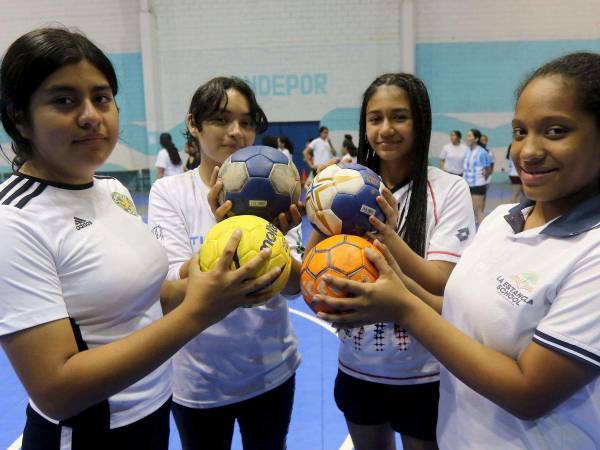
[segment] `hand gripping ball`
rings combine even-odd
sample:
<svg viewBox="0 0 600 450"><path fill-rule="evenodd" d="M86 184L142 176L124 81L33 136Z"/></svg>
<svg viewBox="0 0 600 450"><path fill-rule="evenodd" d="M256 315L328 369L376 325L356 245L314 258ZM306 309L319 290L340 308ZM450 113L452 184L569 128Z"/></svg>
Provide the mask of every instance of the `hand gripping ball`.
<svg viewBox="0 0 600 450"><path fill-rule="evenodd" d="M259 217L246 215L241 215L228 218L218 223L209 230L200 249L200 267L202 271L208 271L216 264L233 232L239 228L243 233L231 266L232 271L242 266L258 254L261 249L267 247L271 248L271 255L269 259L258 272L257 277L276 267L281 267L281 273L273 283L258 292L263 293L269 292L275 295L283 289L289 277L291 268L291 259L289 247L284 236L274 225Z"/></svg>
<svg viewBox="0 0 600 450"><path fill-rule="evenodd" d="M369 168L358 164L350 163L339 163L327 167L316 175L307 191L306 200L306 207L307 215L312 225L320 232L328 236L339 234L350 234L361 236L370 231L374 230L368 219L371 214L385 222L385 216L376 201L384 186L379 176Z"/></svg>
<svg viewBox="0 0 600 450"><path fill-rule="evenodd" d="M223 189L219 197L219 204L231 199L233 205L229 215L255 215L272 222L282 212L287 212L292 204L298 201L300 193L300 178L296 167L280 150L267 146L250 146L239 150L226 159L219 170L218 179L223 182Z"/></svg>
<svg viewBox="0 0 600 450"><path fill-rule="evenodd" d="M335 297L345 297L346 293L326 285L322 278L325 274L362 282L374 282L379 276L377 269L367 258L363 251L367 248L377 249L371 243L360 237L352 235L335 235L320 242L306 254L301 268L300 279L301 291L306 302L315 312L331 312L320 304L312 305L313 295L320 294Z"/></svg>

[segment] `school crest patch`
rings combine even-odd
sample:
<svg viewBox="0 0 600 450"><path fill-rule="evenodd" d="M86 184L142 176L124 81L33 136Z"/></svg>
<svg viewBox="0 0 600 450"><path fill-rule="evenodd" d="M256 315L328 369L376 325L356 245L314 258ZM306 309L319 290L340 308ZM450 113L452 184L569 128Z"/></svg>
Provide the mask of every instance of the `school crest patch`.
<svg viewBox="0 0 600 450"><path fill-rule="evenodd" d="M112 192L111 196L114 203L122 209L127 212L137 217L137 211L134 204L127 196L118 192Z"/></svg>

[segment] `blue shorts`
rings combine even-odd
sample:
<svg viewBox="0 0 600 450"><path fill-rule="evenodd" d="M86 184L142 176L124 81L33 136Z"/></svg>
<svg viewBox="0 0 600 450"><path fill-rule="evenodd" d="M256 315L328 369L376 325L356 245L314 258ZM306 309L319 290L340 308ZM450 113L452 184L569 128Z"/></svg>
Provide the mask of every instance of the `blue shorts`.
<svg viewBox="0 0 600 450"><path fill-rule="evenodd" d="M358 425L378 425L389 423L392 429L401 434L427 441L436 441L436 432L439 395L439 382L409 385L392 385L370 382L353 377L339 370L335 382L334 394L336 403L348 422Z"/></svg>

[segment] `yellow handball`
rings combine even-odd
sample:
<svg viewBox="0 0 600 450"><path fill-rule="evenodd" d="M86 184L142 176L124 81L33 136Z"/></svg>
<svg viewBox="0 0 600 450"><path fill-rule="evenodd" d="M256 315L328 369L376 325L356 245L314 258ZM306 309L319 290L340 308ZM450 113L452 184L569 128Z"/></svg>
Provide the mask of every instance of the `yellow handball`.
<svg viewBox="0 0 600 450"><path fill-rule="evenodd" d="M283 289L289 277L291 268L291 258L288 244L282 233L271 223L257 216L241 215L228 218L218 223L209 230L200 249L200 267L202 271L209 271L217 262L221 256L233 232L237 229L242 230L242 236L233 259L231 270L235 270L245 264L258 254L260 250L266 247L271 248L271 256L255 276L260 276L276 267L281 267L281 273L273 283L258 292L276 294Z"/></svg>

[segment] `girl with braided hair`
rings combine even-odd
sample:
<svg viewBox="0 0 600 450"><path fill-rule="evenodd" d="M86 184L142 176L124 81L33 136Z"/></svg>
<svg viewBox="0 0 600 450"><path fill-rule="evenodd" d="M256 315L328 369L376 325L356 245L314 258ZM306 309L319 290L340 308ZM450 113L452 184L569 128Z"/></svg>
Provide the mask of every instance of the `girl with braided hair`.
<svg viewBox="0 0 600 450"><path fill-rule="evenodd" d="M431 108L426 87L418 77L404 73L389 73L377 77L364 93L360 112L358 162L377 172L387 187L377 201L386 215L385 225L372 216L371 222L378 232L373 237L385 243L406 275L432 293L441 294L452 269L476 230L468 186L462 178L428 165L428 153L431 130ZM336 402L344 414L356 449L395 449L395 432L399 432L405 449L435 449L439 375L439 365L436 359L430 354L401 327L394 323L377 323L340 331L339 370L335 387ZM309 245L317 242L320 237L314 234Z"/></svg>

